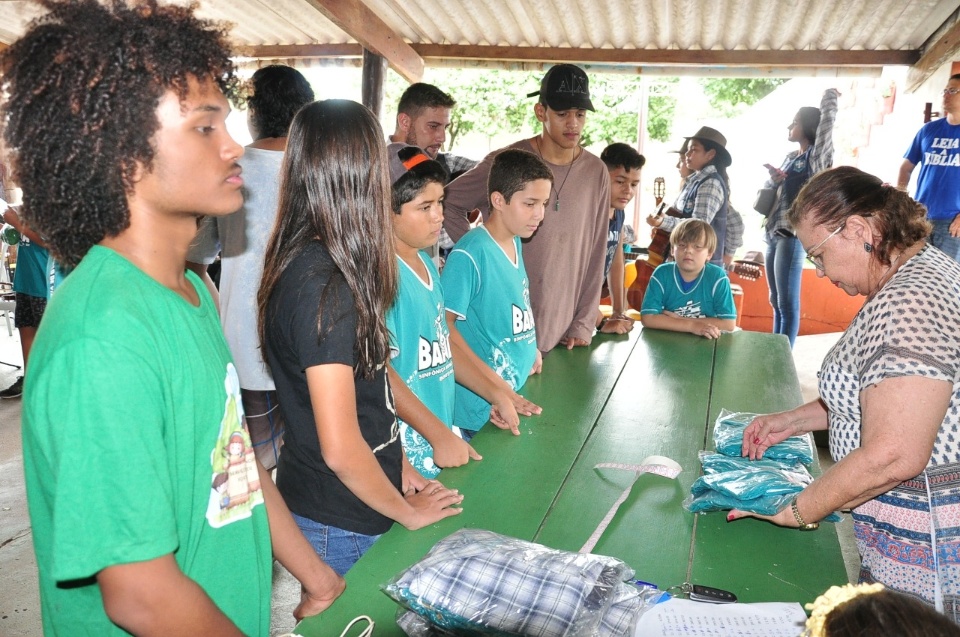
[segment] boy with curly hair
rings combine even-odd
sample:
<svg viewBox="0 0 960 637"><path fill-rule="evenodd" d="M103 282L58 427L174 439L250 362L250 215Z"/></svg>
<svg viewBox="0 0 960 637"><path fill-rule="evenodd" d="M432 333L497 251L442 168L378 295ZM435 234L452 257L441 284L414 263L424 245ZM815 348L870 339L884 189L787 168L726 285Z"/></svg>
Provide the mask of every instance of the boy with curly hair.
<svg viewBox="0 0 960 637"><path fill-rule="evenodd" d="M42 1L49 11L3 54L0 93L5 95L6 137L24 193L23 217L45 239L57 260L75 269L51 299L31 354L31 373L25 384L23 419L24 468L39 576L44 634L165 634L268 635L270 626L272 554L304 584L297 617L321 612L343 591L343 581L317 557L294 523L268 474L256 463L244 419L237 377L211 298L198 277L185 271L185 257L201 215L222 216L241 207L240 147L226 132L225 121L237 84L222 30L193 16L193 9L147 2L131 7L119 0L105 7L94 0Z"/></svg>

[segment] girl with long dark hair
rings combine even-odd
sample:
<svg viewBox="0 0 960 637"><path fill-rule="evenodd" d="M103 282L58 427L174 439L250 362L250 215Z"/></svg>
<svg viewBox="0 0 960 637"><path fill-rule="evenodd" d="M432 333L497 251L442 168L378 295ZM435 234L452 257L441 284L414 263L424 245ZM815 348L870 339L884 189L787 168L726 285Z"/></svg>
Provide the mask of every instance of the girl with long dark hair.
<svg viewBox="0 0 960 637"><path fill-rule="evenodd" d="M459 512L460 494L418 475L404 459L393 401L385 371L389 353L389 336L384 319L397 290L397 267L394 255L388 162L382 130L370 110L346 99L310 103L299 112L291 125L283 169L277 222L266 250L264 270L258 297L260 336L276 383L279 400L288 428L278 465L277 484L300 527L320 555L339 573L344 573L395 520L413 530Z"/></svg>
<svg viewBox="0 0 960 637"><path fill-rule="evenodd" d="M789 211L803 186L817 173L832 166L834 149L832 131L837 112L838 91L829 88L823 95L820 108L801 107L788 127L788 140L799 144L799 148L786 156L779 169L769 168L770 179L764 186L779 189L777 205L767 219L764 227L767 246L765 264L774 320L773 333L786 335L793 346L799 330L801 281L805 253L788 218Z"/></svg>

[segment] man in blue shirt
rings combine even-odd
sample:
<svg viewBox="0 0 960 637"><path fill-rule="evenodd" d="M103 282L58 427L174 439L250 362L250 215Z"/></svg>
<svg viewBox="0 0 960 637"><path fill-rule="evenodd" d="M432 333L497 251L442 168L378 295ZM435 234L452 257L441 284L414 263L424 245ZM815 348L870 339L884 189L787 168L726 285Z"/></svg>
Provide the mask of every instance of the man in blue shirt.
<svg viewBox="0 0 960 637"><path fill-rule="evenodd" d="M899 171L898 188L906 190L913 170L918 163L922 164L918 178L915 199L926 206L928 219L934 225L930 239L931 243L960 262L960 73L951 76L943 93L943 118L929 122L920 129L907 153Z"/></svg>

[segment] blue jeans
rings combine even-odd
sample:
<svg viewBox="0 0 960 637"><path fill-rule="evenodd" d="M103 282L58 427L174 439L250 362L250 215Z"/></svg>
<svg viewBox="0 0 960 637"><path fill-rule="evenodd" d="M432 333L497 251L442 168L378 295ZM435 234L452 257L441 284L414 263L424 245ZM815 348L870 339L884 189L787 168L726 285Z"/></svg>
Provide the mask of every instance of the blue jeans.
<svg viewBox="0 0 960 637"><path fill-rule="evenodd" d="M795 237L767 236L768 243L765 262L768 286L770 291L770 301L773 311L773 333L787 335L792 349L799 331L800 313L800 300L801 284L805 252L799 240Z"/></svg>
<svg viewBox="0 0 960 637"><path fill-rule="evenodd" d="M320 523L296 514L292 514L297 525L316 552L329 566L341 576L345 574L374 543L381 535L363 535Z"/></svg>
<svg viewBox="0 0 960 637"><path fill-rule="evenodd" d="M960 261L960 238L952 237L949 232L949 227L953 219L945 219L943 220L930 220L933 225L933 231L930 237L930 243L944 252L955 260Z"/></svg>

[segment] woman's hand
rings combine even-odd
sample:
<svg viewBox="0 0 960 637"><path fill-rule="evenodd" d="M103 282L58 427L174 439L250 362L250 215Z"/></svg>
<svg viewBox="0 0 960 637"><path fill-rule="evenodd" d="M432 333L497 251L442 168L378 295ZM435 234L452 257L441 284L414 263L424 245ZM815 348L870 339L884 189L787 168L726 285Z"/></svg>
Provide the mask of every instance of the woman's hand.
<svg viewBox="0 0 960 637"><path fill-rule="evenodd" d="M457 490L444 487L439 481L431 480L425 483L423 487L415 492L405 492L404 499L414 510L413 518L400 522L409 530L416 530L445 518L461 513L462 509L456 506L462 502L464 498Z"/></svg>
<svg viewBox="0 0 960 637"><path fill-rule="evenodd" d="M661 215L651 214L646 217L646 222L651 226L655 228L660 227L663 223Z"/></svg>
<svg viewBox="0 0 960 637"><path fill-rule="evenodd" d="M401 479L401 489L403 493L418 491L426 486L428 480L414 468L407 458L405 452L402 456Z"/></svg>
<svg viewBox="0 0 960 637"><path fill-rule="evenodd" d="M744 430L741 455L754 460L760 459L768 448L783 441L792 436L803 433L800 420L791 416L791 412L782 412L778 413L758 416Z"/></svg>
<svg viewBox="0 0 960 637"><path fill-rule="evenodd" d="M792 512L791 506L788 505L772 516L768 516L735 509L729 512L726 519L729 522L746 517L753 517L759 519L768 521L779 526L790 528L798 528L799 526Z"/></svg>

